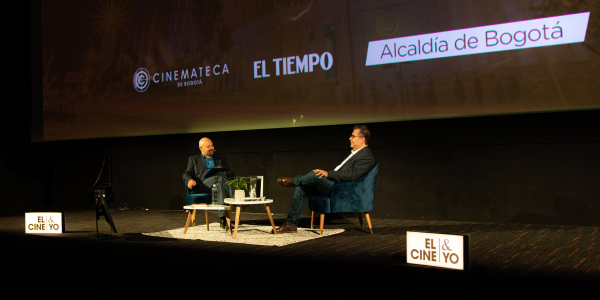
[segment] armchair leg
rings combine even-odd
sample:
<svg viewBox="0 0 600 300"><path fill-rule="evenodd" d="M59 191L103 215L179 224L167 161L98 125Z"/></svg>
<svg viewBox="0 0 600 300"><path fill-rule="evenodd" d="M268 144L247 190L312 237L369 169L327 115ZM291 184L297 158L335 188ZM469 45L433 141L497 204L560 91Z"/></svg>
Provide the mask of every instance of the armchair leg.
<svg viewBox="0 0 600 300"><path fill-rule="evenodd" d="M363 229L363 224L362 215L359 211L357 214L358 219L360 224L361 230Z"/></svg>
<svg viewBox="0 0 600 300"><path fill-rule="evenodd" d="M322 213L320 215L320 235L322 236L323 229L324 225L324 221L325 215L326 214Z"/></svg>
<svg viewBox="0 0 600 300"><path fill-rule="evenodd" d="M367 219L368 226L370 230L371 234L373 234L371 222L370 218L369 213L365 213L366 221Z"/></svg>
<svg viewBox="0 0 600 300"><path fill-rule="evenodd" d="M311 230L315 229L313 227L314 221L314 217L315 213L316 212L312 211L311 218Z"/></svg>

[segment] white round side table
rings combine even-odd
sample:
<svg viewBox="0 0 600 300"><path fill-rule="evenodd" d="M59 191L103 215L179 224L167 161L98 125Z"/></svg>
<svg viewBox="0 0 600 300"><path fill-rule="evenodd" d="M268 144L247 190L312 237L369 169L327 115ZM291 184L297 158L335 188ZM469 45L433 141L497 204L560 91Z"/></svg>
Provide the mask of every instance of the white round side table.
<svg viewBox="0 0 600 300"><path fill-rule="evenodd" d="M227 227L231 233L230 211L231 207L228 205L216 205L209 204L205 205L189 205L182 207L186 210L189 210L189 212L184 232L185 235L190 224L190 222L193 228L195 224L196 210L205 210L205 216L206 220L207 232L209 229L209 219L208 214L209 210L224 210L227 222Z"/></svg>
<svg viewBox="0 0 600 300"><path fill-rule="evenodd" d="M224 201L225 203L230 205L231 209L230 211L233 210L234 205L236 209L235 229L233 234L233 238L237 240L237 234L241 209L241 205L249 205L264 204L267 213L272 226L274 234L278 234L270 211L269 204L274 202L272 199L267 199L259 201L240 201L233 198L225 198Z"/></svg>

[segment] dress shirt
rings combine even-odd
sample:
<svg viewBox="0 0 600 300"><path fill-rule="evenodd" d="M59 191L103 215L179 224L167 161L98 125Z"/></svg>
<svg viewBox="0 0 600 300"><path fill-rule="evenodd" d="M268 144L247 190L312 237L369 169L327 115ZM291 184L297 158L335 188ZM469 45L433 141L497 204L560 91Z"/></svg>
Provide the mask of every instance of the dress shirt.
<svg viewBox="0 0 600 300"><path fill-rule="evenodd" d="M204 159L207 171L206 173L208 174L209 173L211 169L215 168L215 166L214 161L212 156L209 158L207 158L202 152L202 155Z"/></svg>
<svg viewBox="0 0 600 300"><path fill-rule="evenodd" d="M351 154L339 165L334 169L334 171L338 171L351 157L366 146L364 146L359 149L354 151L355 150L351 150Z"/></svg>

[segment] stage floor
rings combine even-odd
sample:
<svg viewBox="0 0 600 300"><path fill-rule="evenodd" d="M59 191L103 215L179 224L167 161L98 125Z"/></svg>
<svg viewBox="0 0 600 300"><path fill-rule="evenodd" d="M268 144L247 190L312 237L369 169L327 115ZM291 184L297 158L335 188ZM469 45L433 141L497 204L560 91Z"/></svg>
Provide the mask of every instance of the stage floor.
<svg viewBox="0 0 600 300"><path fill-rule="evenodd" d="M249 245L145 236L141 233L183 228L188 214L183 211L132 210L111 212L118 232L112 236L105 235L107 231L102 217L100 229L102 236L97 236L94 210L66 211L65 234L53 235L47 234L25 235L23 214L0 217L0 232L3 245L10 244L14 253L3 260L16 258L20 264L34 268L46 261L66 274L99 274L105 277L128 281L127 276L145 280L168 273L170 280L188 282L192 278L216 279L221 276L237 278L263 278L278 286L277 282L287 278L294 280L308 279L315 284L319 284L317 278L335 278L338 285L354 279L372 285L401 283L406 288L420 286L450 287L457 285L484 290L492 288L507 292L506 287L517 285L530 285L532 294L539 295L541 286L547 286L549 295L555 292L573 293L573 287L583 288L596 286L600 280L600 245L594 243L599 234L597 227L549 225L384 219L372 219L373 233L369 235L365 220L365 230L361 230L357 218L350 214L336 219L326 218L325 228L344 228L344 233L281 247ZM470 235L470 255L471 269L467 271L456 271L408 265L406 261L406 231L416 231ZM241 219L243 223L269 225L267 215L242 212ZM204 213L197 215L196 226L204 226ZM277 227L283 222L285 215L274 215ZM218 222L217 212L210 212L210 222ZM309 227L310 218L301 220L301 226ZM228 271L224 274L219 270L223 265ZM48 272L47 266L39 271Z"/></svg>

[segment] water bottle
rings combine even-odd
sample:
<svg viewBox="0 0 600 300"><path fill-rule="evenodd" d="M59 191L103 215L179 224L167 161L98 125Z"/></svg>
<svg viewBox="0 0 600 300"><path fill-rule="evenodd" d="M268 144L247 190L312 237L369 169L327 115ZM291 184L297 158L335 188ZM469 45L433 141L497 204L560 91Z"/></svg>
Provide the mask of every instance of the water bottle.
<svg viewBox="0 0 600 300"><path fill-rule="evenodd" d="M216 184L213 184L212 189L212 205L216 205L217 203L217 189Z"/></svg>

